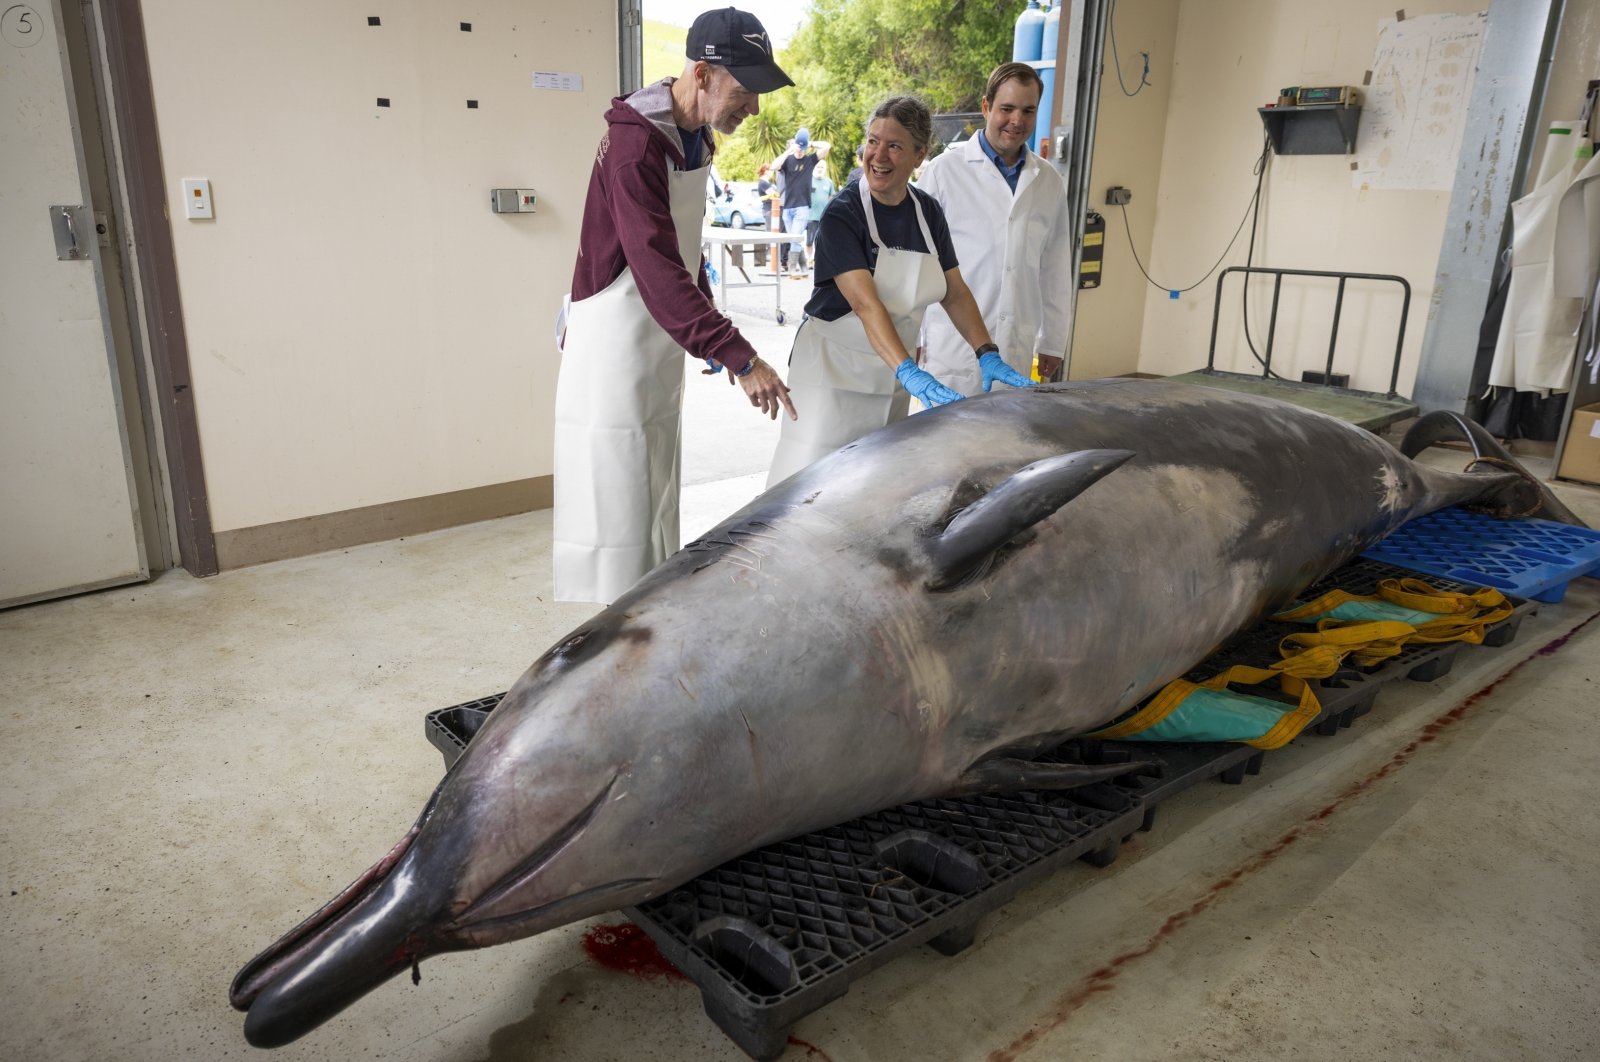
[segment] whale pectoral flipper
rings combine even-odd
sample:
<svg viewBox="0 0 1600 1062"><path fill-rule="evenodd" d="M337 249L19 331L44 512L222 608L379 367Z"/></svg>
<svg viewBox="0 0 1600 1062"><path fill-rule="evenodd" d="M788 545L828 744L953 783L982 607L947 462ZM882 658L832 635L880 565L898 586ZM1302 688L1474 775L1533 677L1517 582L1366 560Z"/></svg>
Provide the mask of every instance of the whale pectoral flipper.
<svg viewBox="0 0 1600 1062"><path fill-rule="evenodd" d="M1010 758L998 758L980 762L969 767L963 772L953 793L1001 792L1030 789L1071 789L1136 773L1157 773L1161 769L1158 761L1133 759L1122 763L1093 765L1042 763Z"/></svg>
<svg viewBox="0 0 1600 1062"><path fill-rule="evenodd" d="M959 512L926 545L935 570L928 583L931 590L949 589L979 571L996 551L1082 493L1086 489L1135 455L1130 449L1081 450L1040 460L1024 467Z"/></svg>

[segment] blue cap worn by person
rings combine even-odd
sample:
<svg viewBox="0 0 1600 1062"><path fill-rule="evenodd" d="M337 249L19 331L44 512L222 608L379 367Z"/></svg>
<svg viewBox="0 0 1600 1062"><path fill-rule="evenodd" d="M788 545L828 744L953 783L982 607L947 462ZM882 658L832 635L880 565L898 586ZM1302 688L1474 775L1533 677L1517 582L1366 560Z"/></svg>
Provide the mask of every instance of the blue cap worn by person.
<svg viewBox="0 0 1600 1062"><path fill-rule="evenodd" d="M808 148L810 143L810 135L807 128L801 126L796 133L793 141L803 150Z"/></svg>
<svg viewBox="0 0 1600 1062"><path fill-rule="evenodd" d="M770 92L794 83L775 63L770 40L760 21L751 14L729 7L705 12L697 17L688 32L686 40L686 58L695 61L703 61L726 68L745 89L758 93Z"/></svg>

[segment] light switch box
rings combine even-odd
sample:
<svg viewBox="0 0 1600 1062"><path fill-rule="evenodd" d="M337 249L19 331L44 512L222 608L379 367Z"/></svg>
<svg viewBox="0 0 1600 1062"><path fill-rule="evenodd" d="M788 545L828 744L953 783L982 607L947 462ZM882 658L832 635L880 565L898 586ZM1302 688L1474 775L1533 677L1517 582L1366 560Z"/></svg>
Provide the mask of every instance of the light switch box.
<svg viewBox="0 0 1600 1062"><path fill-rule="evenodd" d="M533 189L523 188L495 188L491 194L491 204L494 212L501 213L535 212L537 200L536 194Z"/></svg>
<svg viewBox="0 0 1600 1062"><path fill-rule="evenodd" d="M182 183L185 212L185 217L189 219L214 219L209 179L199 178L185 178Z"/></svg>

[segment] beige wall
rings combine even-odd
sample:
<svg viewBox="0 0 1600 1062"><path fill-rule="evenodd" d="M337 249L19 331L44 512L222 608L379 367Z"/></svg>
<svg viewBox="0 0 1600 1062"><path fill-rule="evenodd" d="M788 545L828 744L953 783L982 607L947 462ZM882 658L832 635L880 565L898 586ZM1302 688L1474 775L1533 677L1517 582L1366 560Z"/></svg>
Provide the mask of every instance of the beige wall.
<svg viewBox="0 0 1600 1062"><path fill-rule="evenodd" d="M1116 27L1125 83L1131 89L1138 85L1142 63L1138 53L1148 51L1151 57L1150 85L1127 97L1118 82L1108 33L1091 171L1089 205L1107 220L1101 286L1079 291L1069 376L1078 379L1118 375L1138 370L1144 305L1149 286L1129 250L1129 231L1142 261L1149 265L1173 76L1172 66L1178 25L1179 0L1121 0L1116 7ZM1126 211L1126 230L1122 208L1104 205L1105 189L1116 184L1130 189L1134 196Z"/></svg>
<svg viewBox="0 0 1600 1062"><path fill-rule="evenodd" d="M1254 186L1252 170L1264 133L1257 111L1285 85L1360 85L1374 58L1379 20L1395 15L1394 3L1360 0L1339 4L1266 0L1183 0L1179 7L1176 51L1149 269L1154 278L1177 287L1193 283L1216 261L1243 216ZM1266 180L1255 261L1257 265L1399 274L1411 282L1413 293L1399 388L1404 394L1414 379L1450 192L1353 188L1350 155L1275 156ZM1204 366L1215 291L1215 278L1175 301L1153 288L1145 294L1139 369L1167 375ZM1386 391L1401 301L1394 287L1351 286L1341 320L1338 367L1351 372L1352 387ZM1323 366L1332 311L1331 291L1306 281L1285 282L1273 361L1291 371ZM1239 327L1239 278L1230 278L1218 344L1218 368L1252 371L1254 365ZM1270 290L1269 280L1251 291L1251 327L1258 351L1263 349ZM1406 16L1483 10L1483 0L1406 4ZM1244 265L1249 224L1223 265Z"/></svg>
<svg viewBox="0 0 1600 1062"><path fill-rule="evenodd" d="M555 357L550 334L560 298L569 285L591 156L617 83L615 5L485 0L457 9L417 0L353 7L296 0L267 4L220 4L191 0L148 0L143 4L213 526L220 532L550 474ZM211 179L216 220L184 221L179 185L184 177ZM488 207L490 187L533 186L540 196L534 215L495 215ZM583 92L534 91L534 69L581 73Z"/></svg>

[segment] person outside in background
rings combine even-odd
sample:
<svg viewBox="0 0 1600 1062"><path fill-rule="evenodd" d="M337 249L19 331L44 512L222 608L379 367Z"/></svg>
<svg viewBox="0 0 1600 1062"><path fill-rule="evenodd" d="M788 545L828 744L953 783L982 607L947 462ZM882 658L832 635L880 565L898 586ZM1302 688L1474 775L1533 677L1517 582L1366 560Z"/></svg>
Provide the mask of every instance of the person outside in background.
<svg viewBox="0 0 1600 1062"><path fill-rule="evenodd" d="M810 219L806 231L806 251L807 261L815 263L815 246L822 215L828 203L837 191L827 172L826 166L820 165L813 172L811 201L809 208Z"/></svg>
<svg viewBox="0 0 1600 1062"><path fill-rule="evenodd" d="M930 197L908 184L912 171L925 159L931 137L931 116L926 106L912 97L893 97L875 108L867 129L863 176L831 201L822 216L813 291L791 352L789 383L808 417L802 422L784 421L768 479L769 487L841 446L906 415L911 395L931 407L962 398L915 364L908 352L915 348L924 310L935 302L942 306L970 345L971 356L1008 383L1024 387L1029 382L1001 363L977 306L962 278L942 208Z"/></svg>
<svg viewBox="0 0 1600 1062"><path fill-rule="evenodd" d="M773 232L772 221L776 198L776 185L771 178L771 166L763 163L757 170L756 193L762 205L762 229ZM756 265L765 265L770 245L758 244L756 248L758 256ZM775 264L774 272L778 271Z"/></svg>
<svg viewBox="0 0 1600 1062"><path fill-rule="evenodd" d="M855 153L855 166L850 170L846 180L846 186L859 180L863 172L863 168L862 163L864 148L863 146L858 146Z"/></svg>
<svg viewBox="0 0 1600 1062"><path fill-rule="evenodd" d="M1074 280L1071 274L1071 229L1065 185L1057 172L1029 150L1043 87L1034 68L1015 62L998 65L989 77L981 103L985 124L973 137L928 162L917 186L938 200L949 220L952 239L970 288L993 333L1007 366L1026 375L1037 355L1040 377L1049 381L1061 366L1069 330ZM984 377L968 355L960 328L941 309L933 308L924 319L922 366L954 389L970 396L990 389L993 381Z"/></svg>
<svg viewBox="0 0 1600 1062"><path fill-rule="evenodd" d="M763 164L759 172L765 174L758 183L758 194L762 197L766 227L773 232L783 232L782 215L782 179L777 167L782 159L775 159L771 164ZM786 271L789 249L788 242L770 246L772 272L775 277Z"/></svg>
<svg viewBox="0 0 1600 1062"><path fill-rule="evenodd" d="M792 150L782 158L777 167L781 178L783 231L796 236L787 247L786 265L790 277L804 277L804 262L802 258L810 214L812 177L820 156L812 149L808 128L802 127L797 130L791 145Z"/></svg>
<svg viewBox="0 0 1600 1062"><path fill-rule="evenodd" d="M688 32L684 73L613 100L594 162L582 223L572 289L556 327L561 359L556 395L553 575L557 600L609 603L678 548L679 451L685 351L706 362L708 374L726 369L754 406L769 416L796 412L783 381L713 303L701 252L708 170L715 147L712 130L731 135L745 117L759 112L759 95L793 83L775 62L764 30L755 16L728 7L698 17Z"/></svg>

